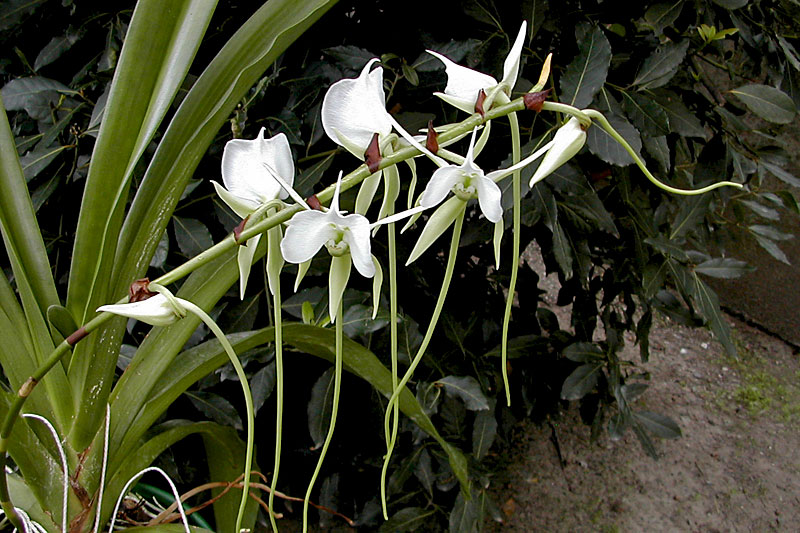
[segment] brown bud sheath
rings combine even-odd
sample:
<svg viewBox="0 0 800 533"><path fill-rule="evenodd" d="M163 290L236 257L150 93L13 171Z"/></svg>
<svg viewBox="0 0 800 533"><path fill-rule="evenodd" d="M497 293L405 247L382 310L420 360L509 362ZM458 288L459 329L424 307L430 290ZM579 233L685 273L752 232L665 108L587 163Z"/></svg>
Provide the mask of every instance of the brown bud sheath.
<svg viewBox="0 0 800 533"><path fill-rule="evenodd" d="M523 97L523 99L526 109L531 110L537 113L541 111L543 104L548 96L552 89L547 89L547 90L530 93L526 93Z"/></svg>
<svg viewBox="0 0 800 533"><path fill-rule="evenodd" d="M30 376L21 386L18 392L18 396L21 398L27 398L33 390L38 382L37 380Z"/></svg>
<svg viewBox="0 0 800 533"><path fill-rule="evenodd" d="M235 242L241 246L244 246L246 243L239 242L241 233L244 231L246 223L249 219L249 214L233 229L233 233Z"/></svg>
<svg viewBox="0 0 800 533"><path fill-rule="evenodd" d="M322 211L322 206L320 201L316 195L312 195L306 199L306 202L311 209L315 210Z"/></svg>
<svg viewBox="0 0 800 533"><path fill-rule="evenodd" d="M129 303L133 303L145 300L156 294L156 293L149 291L148 287L150 282L149 278L145 277L137 280L132 283L129 288Z"/></svg>
<svg viewBox="0 0 800 533"><path fill-rule="evenodd" d="M370 172L373 173L377 172L382 158L381 156L379 142L378 140L379 134L375 133L365 153L365 162Z"/></svg>
<svg viewBox="0 0 800 533"><path fill-rule="evenodd" d="M68 337L67 337L66 341L70 346L74 346L78 342L87 336L88 334L84 327L80 327L79 329L74 332Z"/></svg>
<svg viewBox="0 0 800 533"><path fill-rule="evenodd" d="M434 129L432 120L429 120L428 127L426 142L426 148L433 153L437 154L439 149L438 138L438 134Z"/></svg>
<svg viewBox="0 0 800 533"><path fill-rule="evenodd" d="M487 96L484 90L481 89L477 98L475 106L475 112L481 115L481 117L485 117L485 112L483 106L485 100Z"/></svg>

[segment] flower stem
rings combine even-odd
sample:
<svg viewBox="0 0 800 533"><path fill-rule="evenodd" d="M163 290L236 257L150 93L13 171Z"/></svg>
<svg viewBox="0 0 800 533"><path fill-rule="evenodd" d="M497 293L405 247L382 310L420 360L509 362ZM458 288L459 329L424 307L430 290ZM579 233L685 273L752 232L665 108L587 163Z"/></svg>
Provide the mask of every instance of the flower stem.
<svg viewBox="0 0 800 533"><path fill-rule="evenodd" d="M333 436L338 412L338 407L340 394L343 363L343 351L342 347L343 339L343 330L342 303L340 299L335 316L335 354L334 377L334 386L331 419L328 431L316 466L308 486L304 500L303 511L303 533L307 533L308 519L308 510L309 502L312 490L320 471L329 446Z"/></svg>
<svg viewBox="0 0 800 533"><path fill-rule="evenodd" d="M254 444L254 411L252 397L247 377L235 352L222 331L213 319L202 309L193 303L182 299L181 304L204 322L219 340L230 360L238 376L245 399L247 422L247 440L242 495L236 520L235 533L240 531L249 494L250 478L250 473L252 469L252 459ZM151 282L150 287L154 287Z"/></svg>
<svg viewBox="0 0 800 533"><path fill-rule="evenodd" d="M513 229L512 233L513 241L513 260L511 268L511 276L505 306L501 342L501 370L508 407L511 405L510 389L507 368L508 334L512 308L519 268L521 219L521 170L517 169L513 174ZM521 156L521 147L519 125L516 113L510 113L508 117L512 136L512 160L514 164L519 163Z"/></svg>
<svg viewBox="0 0 800 533"><path fill-rule="evenodd" d="M689 190L672 187L660 181L649 171L640 157L633 149L627 141L614 129L606 118L599 111L588 109L583 112L599 124L606 132L626 150L633 159L636 164L645 175L649 181L661 189L674 194L689 196L690 195L700 195L720 187L729 186L735 187L740 189L744 186L738 183L727 181L722 181L697 189Z"/></svg>
<svg viewBox="0 0 800 533"><path fill-rule="evenodd" d="M459 214L456 216L447 263L441 289L431 318L423 340L411 364L394 390L387 406L387 419L394 412L395 404L399 404L399 395L410 379L422 358L435 330L452 278L458 249L465 211L465 203ZM385 456L383 470L387 469L391 457L389 453Z"/></svg>
<svg viewBox="0 0 800 533"><path fill-rule="evenodd" d="M268 504L270 521L273 530L277 533L278 529L273 510L274 495L276 491L281 455L282 429L283 402L284 392L282 345L282 326L281 305L280 283L275 283L273 287L273 299L275 343L276 399L276 421L274 466Z"/></svg>
<svg viewBox="0 0 800 533"><path fill-rule="evenodd" d="M397 275L396 266L397 260L395 234L395 224L388 224L387 230L389 253L390 312L390 347L392 382L392 393L396 393L398 389L398 341L397 318ZM391 457L397 439L399 423L399 403L395 402L393 406L387 405L387 415L385 419L385 430L387 442L387 449L386 456ZM386 478L388 470L388 460L383 463L381 475L381 500L384 519L388 521L388 512L386 496Z"/></svg>

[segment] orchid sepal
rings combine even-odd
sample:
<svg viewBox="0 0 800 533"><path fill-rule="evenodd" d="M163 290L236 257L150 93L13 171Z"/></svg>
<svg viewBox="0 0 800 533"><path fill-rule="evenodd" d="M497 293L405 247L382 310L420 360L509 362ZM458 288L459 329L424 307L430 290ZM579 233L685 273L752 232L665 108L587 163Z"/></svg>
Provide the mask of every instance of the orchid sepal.
<svg viewBox="0 0 800 533"><path fill-rule="evenodd" d="M100 306L97 310L99 312L108 312L120 316L135 319L153 326L169 326L187 314L184 309L182 313L162 294L157 294L144 300L132 303L116 304L112 304ZM186 301L179 298L176 298L178 305Z"/></svg>
<svg viewBox="0 0 800 533"><path fill-rule="evenodd" d="M537 183L549 175L577 154L585 144L587 136L585 129L577 117L572 117L566 124L559 128L554 137L550 148L529 182L531 188Z"/></svg>

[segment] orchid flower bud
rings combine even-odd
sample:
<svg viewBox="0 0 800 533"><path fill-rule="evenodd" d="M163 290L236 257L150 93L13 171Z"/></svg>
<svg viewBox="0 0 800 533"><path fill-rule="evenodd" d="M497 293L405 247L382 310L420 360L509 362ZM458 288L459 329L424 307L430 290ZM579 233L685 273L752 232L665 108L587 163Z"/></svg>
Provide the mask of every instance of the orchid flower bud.
<svg viewBox="0 0 800 533"><path fill-rule="evenodd" d="M550 147L530 181L530 187L532 187L538 182L549 175L577 154L586 142L587 134L585 129L577 118L573 117L557 131Z"/></svg>
<svg viewBox="0 0 800 533"><path fill-rule="evenodd" d="M104 305L97 309L98 312L107 312L121 316L138 320L154 326L167 326L172 324L179 319L184 317L186 313L184 309L177 308L185 301L179 298L175 298L175 302L177 306L172 303L162 294L157 294L147 299L132 303Z"/></svg>

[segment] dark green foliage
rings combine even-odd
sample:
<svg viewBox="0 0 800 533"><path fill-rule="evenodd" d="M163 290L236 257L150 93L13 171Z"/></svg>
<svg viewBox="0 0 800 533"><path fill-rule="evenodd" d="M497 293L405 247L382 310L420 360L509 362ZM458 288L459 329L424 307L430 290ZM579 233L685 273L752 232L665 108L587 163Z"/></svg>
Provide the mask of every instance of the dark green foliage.
<svg viewBox="0 0 800 533"><path fill-rule="evenodd" d="M381 456L385 453L382 418L385 400L358 380L345 378L340 425L323 473L322 493L361 526L387 531L474 531L498 513L486 490L492 469L504 466L500 453L509 446L510 424L526 415L541 420L576 400L593 434L618 439L630 428L648 453L656 458L659 445L652 437L677 438L681 431L669 415L636 409L636 400L647 388L635 361L619 360L620 349L634 337L644 362L650 356L648 334L658 315L689 325L710 327L729 354L737 352L716 295L702 277L735 278L750 270L720 246L729 227L740 226L773 258L788 262L779 244L792 237L773 226L785 210L800 212L789 186L798 187L800 179L787 169L788 155L776 145L781 125L796 121L800 92L800 61L796 5L791 2L746 0L615 2L527 1L452 0L437 6L448 14L427 18L426 3L350 2L333 9L250 90L196 172L150 265L155 276L221 239L239 221L214 196L208 179L218 179L221 149L230 136L253 137L261 127L288 135L297 159L296 188L305 198L359 163L324 137L319 117L321 99L330 83L356 74L371 57L383 58L388 108L408 127L465 118L430 95L446 83L441 64L422 51L429 46L460 63L500 78L503 59L523 17L530 23L517 94L533 86L546 53L555 52L550 83L556 100L602 111L661 181L690 189L728 178L748 185L744 192L722 190L698 197L669 196L650 184L614 140L599 128L591 128L586 147L576 158L528 192L527 183L535 168L523 170L522 245L537 242L548 273L555 273L561 283L557 306L572 305L570 323L563 324L543 305L538 275L522 264L508 347L513 406L505 407L499 364L500 329L511 256L511 231L505 232L500 270L494 270L491 227L470 207L452 286L438 331L412 383L418 400L448 441L470 454L471 494L461 492L446 455L410 421L404 419L389 475L390 521L380 525L375 505ZM88 160L133 3L114 4L115 12L92 11L66 0L7 2L0 9L2 94L59 286L64 291L73 236L62 231L75 226L76 214L63 206L79 203ZM330 376L326 366L299 352L287 364L287 419L285 433L282 492L301 495L328 425ZM435 253L439 240L416 263L399 271L402 369L419 345L440 285L445 260ZM368 282L354 276L356 288L345 293L345 332L389 364L387 298L373 323ZM237 428L239 406L224 399L232 372L205 377L168 415L176 418L209 417ZM275 374L272 350L265 349L244 354L264 436L259 462L270 470ZM216 310L226 333L262 327L270 320L259 269L254 267L247 299L240 303L234 288ZM326 263L317 258L299 292L284 301L284 317L319 324L327 317ZM524 155L548 139L562 117L522 115ZM489 170L510 165L508 128L499 120L479 165ZM220 5L208 39L216 42L247 13L241 7ZM408 257L420 230L412 230L399 241L399 257ZM511 222L510 180L501 184L507 229ZM434 169L420 160L418 193ZM52 328L68 332L58 308L51 317ZM378 238L374 252L385 266L388 253ZM130 344L141 343L144 330L129 331ZM189 344L200 343L207 332L200 328ZM283 294L291 295L291 276L286 275ZM342 205L351 209L354 195L345 195ZM411 180L402 167L404 188Z"/></svg>

